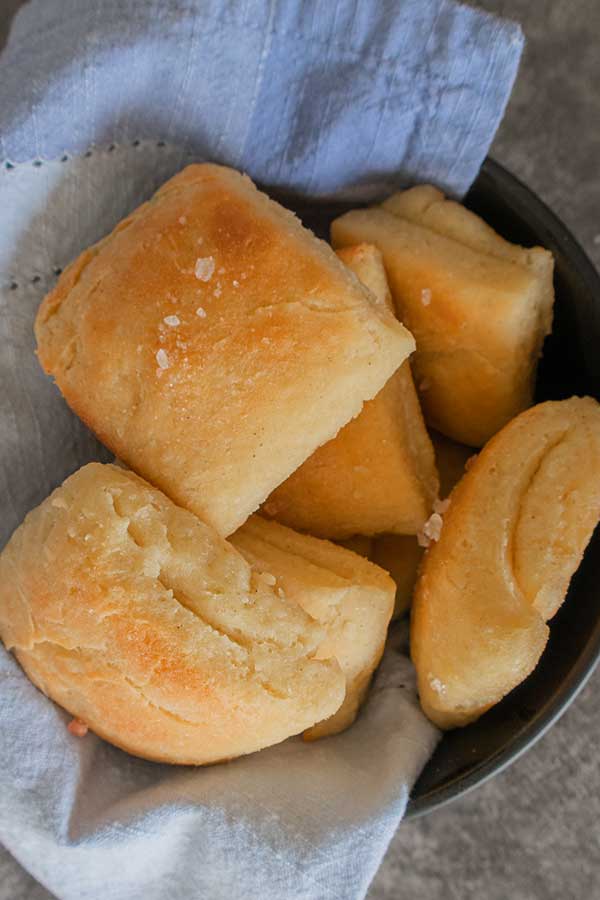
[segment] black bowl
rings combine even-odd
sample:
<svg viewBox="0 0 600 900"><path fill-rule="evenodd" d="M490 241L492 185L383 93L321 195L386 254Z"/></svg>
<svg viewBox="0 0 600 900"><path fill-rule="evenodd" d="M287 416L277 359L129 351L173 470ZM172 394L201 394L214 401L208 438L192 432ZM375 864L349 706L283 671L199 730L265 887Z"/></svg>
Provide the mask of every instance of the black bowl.
<svg viewBox="0 0 600 900"><path fill-rule="evenodd" d="M591 541L582 564L571 584L568 597L551 624L549 643L534 674L474 724L445 734L413 789L407 813L410 818L429 812L464 794L508 766L539 739L566 709L590 676L600 656L600 529ZM536 400L561 399L577 394L588 394L600 399L600 279L587 257L565 226L532 192L500 165L487 159L465 202L508 240L525 245L541 245L554 252L556 299L553 334L546 340L538 377ZM319 207L281 194L278 199L298 212L307 225L326 237L330 220L350 208L349 203Z"/></svg>

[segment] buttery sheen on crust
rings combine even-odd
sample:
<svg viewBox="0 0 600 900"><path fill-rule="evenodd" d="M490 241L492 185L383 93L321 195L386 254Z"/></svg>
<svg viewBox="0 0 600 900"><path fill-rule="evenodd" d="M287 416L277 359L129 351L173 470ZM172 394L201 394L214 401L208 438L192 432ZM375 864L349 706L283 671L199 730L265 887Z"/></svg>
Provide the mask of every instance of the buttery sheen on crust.
<svg viewBox="0 0 600 900"><path fill-rule="evenodd" d="M422 186L391 196L381 207L351 211L332 223L332 240L335 247L348 246L366 240L381 250L398 315L414 335L418 349L410 361L427 423L458 442L480 447L513 417L531 404L537 363L545 336L551 330L553 301L553 255L540 248L527 249L509 244L474 214L430 186Z"/></svg>
<svg viewBox="0 0 600 900"><path fill-rule="evenodd" d="M282 484L273 492L262 508L264 513L293 528L326 538L341 539L355 534L370 535L385 532L415 534L427 519L438 490L438 481L432 445L425 427L407 359L375 397L365 404L359 416L345 426L334 439L322 446ZM381 254L373 245L364 244L339 251L338 255L372 293L380 308L393 310Z"/></svg>
<svg viewBox="0 0 600 900"><path fill-rule="evenodd" d="M335 661L314 658L323 640L323 630L294 602L279 594L253 571L240 554L193 514L180 508L134 474L113 466L93 463L79 470L25 518L0 556L0 634L7 648L12 650L34 684L100 736L135 755L169 763L204 764L239 756L278 742L335 712L344 699L344 677Z"/></svg>
<svg viewBox="0 0 600 900"><path fill-rule="evenodd" d="M549 637L546 622L558 610L600 515L600 405L590 398L574 398L564 401L543 403L523 413L494 437L480 453L452 493L439 540L426 553L415 592L411 630L411 654L417 670L421 705L431 720L445 728L463 725L477 718L521 682L535 667Z"/></svg>
<svg viewBox="0 0 600 900"><path fill-rule="evenodd" d="M373 673L382 655L393 606L394 584L388 575L377 566L354 553L329 542L295 532L286 527L254 515L231 537L231 541L253 566L270 578L292 599L323 626L326 636L317 653L318 658L336 657L346 678L346 697L340 709L331 717L307 730L304 738L315 739L340 732L352 724L365 697Z"/></svg>
<svg viewBox="0 0 600 900"><path fill-rule="evenodd" d="M248 178L228 168L204 164L190 166L166 183L154 197L118 225L111 235L83 253L65 272L41 306L36 323L39 359L46 372L52 375L70 406L122 461L224 535L233 532L261 502L321 444L333 437L380 389L415 346L411 336L388 311L377 308L369 294L324 242L318 240L289 212L257 190Z"/></svg>

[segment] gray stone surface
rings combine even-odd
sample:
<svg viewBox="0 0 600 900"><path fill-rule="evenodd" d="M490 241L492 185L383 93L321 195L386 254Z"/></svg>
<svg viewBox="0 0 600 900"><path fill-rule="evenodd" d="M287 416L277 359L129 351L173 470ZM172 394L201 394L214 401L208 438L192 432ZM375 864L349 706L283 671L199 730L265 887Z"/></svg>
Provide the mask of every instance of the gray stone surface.
<svg viewBox="0 0 600 900"><path fill-rule="evenodd" d="M501 775L441 811L400 827L369 893L369 900L593 900L600 897L600 769L596 750L600 719L600 675L598 671L565 716L529 753ZM475 5L518 20L529 40L518 81L506 116L493 147L493 155L532 187L569 225L596 264L600 268L600 0L480 0ZM9 855L0 851L0 900L45 900L51 896L24 873ZM0 0L0 47L9 16L19 4L18 0Z"/></svg>

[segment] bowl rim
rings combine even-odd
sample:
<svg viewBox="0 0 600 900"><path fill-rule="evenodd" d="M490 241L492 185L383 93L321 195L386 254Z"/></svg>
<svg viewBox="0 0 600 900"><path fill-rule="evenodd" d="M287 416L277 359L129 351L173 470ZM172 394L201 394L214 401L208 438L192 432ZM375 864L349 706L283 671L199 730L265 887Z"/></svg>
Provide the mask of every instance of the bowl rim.
<svg viewBox="0 0 600 900"><path fill-rule="evenodd" d="M434 789L420 798L408 802L405 819L414 819L444 807L478 787L505 770L544 736L572 703L588 681L600 660L600 617L589 635L584 648L558 690L521 733L485 761L466 774L460 774L438 789ZM548 206L525 184L502 165L488 156L483 164L477 179L485 189L500 193L513 211L525 219L541 237L548 235L553 238L553 242L562 246L565 254L591 294L600 300L600 276L588 256L568 228Z"/></svg>

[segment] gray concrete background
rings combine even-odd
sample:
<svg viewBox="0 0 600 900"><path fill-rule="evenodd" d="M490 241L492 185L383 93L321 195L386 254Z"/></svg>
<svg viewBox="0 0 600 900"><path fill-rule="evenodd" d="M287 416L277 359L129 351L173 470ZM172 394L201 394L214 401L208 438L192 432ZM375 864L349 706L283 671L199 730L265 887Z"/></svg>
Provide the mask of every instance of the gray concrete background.
<svg viewBox="0 0 600 900"><path fill-rule="evenodd" d="M501 775L445 809L400 827L369 893L369 900L596 900L600 897L600 760L596 747L600 734L600 670L561 720L529 753ZM492 149L492 155L532 187L571 228L594 262L600 269L600 0L481 0L472 4L519 21L527 37L527 47L512 100ZM7 853L0 849L0 900L48 900L51 895L32 880ZM0 0L0 48L12 14L20 4L19 0Z"/></svg>

